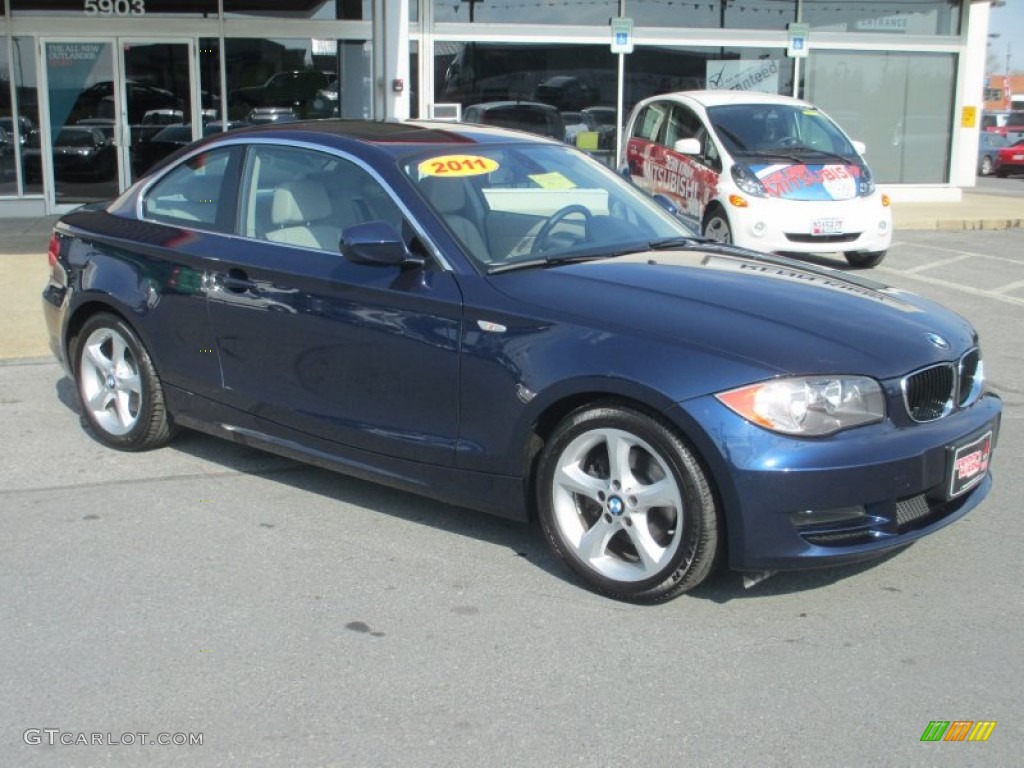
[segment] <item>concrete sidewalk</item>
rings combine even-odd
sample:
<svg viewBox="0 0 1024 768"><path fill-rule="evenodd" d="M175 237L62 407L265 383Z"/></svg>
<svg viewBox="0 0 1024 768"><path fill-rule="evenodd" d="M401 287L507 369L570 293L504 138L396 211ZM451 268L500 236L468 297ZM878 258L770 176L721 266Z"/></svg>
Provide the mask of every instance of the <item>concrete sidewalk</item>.
<svg viewBox="0 0 1024 768"><path fill-rule="evenodd" d="M892 203L894 228L897 233L901 230L955 230L1004 229L1021 227L1024 220L1024 196L1016 197L985 194L965 189L959 202L912 203L906 202L896 202Z"/></svg>
<svg viewBox="0 0 1024 768"><path fill-rule="evenodd" d="M50 231L58 216L33 218L0 219L0 284L7 287L0 317L0 360L50 356L42 313L40 294L48 276L47 251ZM964 189L962 201L954 203L893 203L894 226L897 236L900 230L940 230L955 231L985 229L1004 229L1021 227L1024 220L1024 198L981 194Z"/></svg>

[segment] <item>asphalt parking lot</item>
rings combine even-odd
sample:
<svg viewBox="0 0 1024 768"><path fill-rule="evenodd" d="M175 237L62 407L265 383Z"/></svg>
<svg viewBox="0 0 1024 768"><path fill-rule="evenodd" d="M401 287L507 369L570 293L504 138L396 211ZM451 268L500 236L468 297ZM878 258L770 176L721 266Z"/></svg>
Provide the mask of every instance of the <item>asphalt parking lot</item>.
<svg viewBox="0 0 1024 768"><path fill-rule="evenodd" d="M549 555L538 532L186 432L168 450L125 455L103 448L80 426L72 386L54 361L35 353L0 362L0 434L7 436L0 474L0 584L0 766L324 765L351 766L713 766L1014 766L1024 730L1022 612L1018 581L1024 484L1017 472L1024 454L1024 230L898 232L886 263L864 275L934 298L970 318L980 332L990 386L1004 397L1004 422L993 464L995 488L987 501L963 520L887 558L860 566L776 576L747 591L736 574L720 574L695 592L660 607L619 604L585 591ZM922 734L933 720L997 722L987 742L921 742Z"/></svg>

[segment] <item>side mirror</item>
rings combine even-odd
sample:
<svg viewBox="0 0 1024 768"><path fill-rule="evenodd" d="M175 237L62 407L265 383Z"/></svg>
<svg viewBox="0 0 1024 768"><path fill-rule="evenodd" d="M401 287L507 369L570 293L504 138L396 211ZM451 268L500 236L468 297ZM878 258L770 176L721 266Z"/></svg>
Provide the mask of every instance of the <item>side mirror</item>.
<svg viewBox="0 0 1024 768"><path fill-rule="evenodd" d="M352 263L387 266L422 266L424 261L410 253L400 234L391 224L381 221L372 221L351 226L343 230L341 241L341 254Z"/></svg>
<svg viewBox="0 0 1024 768"><path fill-rule="evenodd" d="M699 140L695 138L684 138L676 141L673 145L673 150L680 154L691 155L699 155L701 152L701 145Z"/></svg>

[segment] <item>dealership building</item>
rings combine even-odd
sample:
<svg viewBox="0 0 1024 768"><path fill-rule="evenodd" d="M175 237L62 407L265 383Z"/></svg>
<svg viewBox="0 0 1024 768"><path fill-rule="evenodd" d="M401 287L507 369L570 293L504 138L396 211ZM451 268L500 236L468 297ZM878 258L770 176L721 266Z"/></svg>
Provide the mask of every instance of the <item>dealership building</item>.
<svg viewBox="0 0 1024 768"><path fill-rule="evenodd" d="M973 186L983 99L990 3L963 0L304 0L3 0L0 11L0 216L29 216L61 212L91 201L110 199L176 147L208 133L248 123L308 118L457 118L468 106L499 101L544 101L572 120L596 106L627 112L641 98L667 91L702 88L752 89L801 96L817 104L867 147L866 157L879 183L897 200L957 200L962 186Z"/></svg>

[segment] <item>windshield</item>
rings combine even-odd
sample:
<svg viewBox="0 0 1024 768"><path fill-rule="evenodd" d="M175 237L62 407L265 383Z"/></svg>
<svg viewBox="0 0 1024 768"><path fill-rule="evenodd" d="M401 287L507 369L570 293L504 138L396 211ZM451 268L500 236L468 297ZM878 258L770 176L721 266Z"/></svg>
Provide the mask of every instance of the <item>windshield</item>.
<svg viewBox="0 0 1024 768"><path fill-rule="evenodd" d="M620 177L582 153L565 146L537 144L474 145L459 153L446 146L408 158L401 167L465 251L488 271L522 264L578 258L599 258L646 249L651 241L694 236L692 232L645 194Z"/></svg>
<svg viewBox="0 0 1024 768"><path fill-rule="evenodd" d="M831 119L815 108L796 105L762 104L738 104L710 107L707 114L715 131L732 156L770 155L795 150L836 155L852 159L857 157L856 149Z"/></svg>

